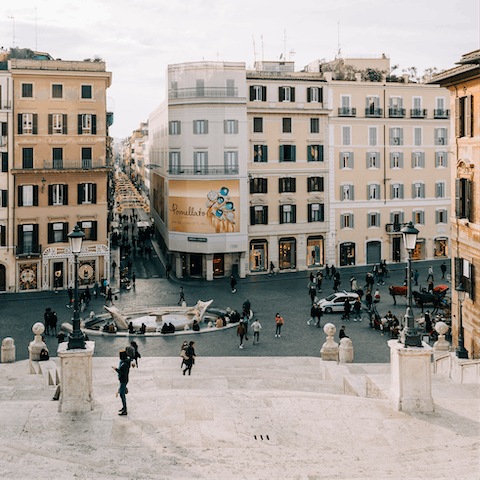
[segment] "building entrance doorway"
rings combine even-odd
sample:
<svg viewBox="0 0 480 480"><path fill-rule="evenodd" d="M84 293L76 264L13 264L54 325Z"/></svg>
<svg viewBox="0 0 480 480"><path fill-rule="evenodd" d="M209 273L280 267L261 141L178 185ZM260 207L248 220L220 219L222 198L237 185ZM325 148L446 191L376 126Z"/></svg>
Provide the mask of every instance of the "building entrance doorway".
<svg viewBox="0 0 480 480"><path fill-rule="evenodd" d="M400 262L401 260L401 249L402 237L392 237L392 261L395 262Z"/></svg>
<svg viewBox="0 0 480 480"><path fill-rule="evenodd" d="M351 242L345 242L347 243L342 243L340 246L340 266L343 266L354 265L356 260L355 259L355 244Z"/></svg>
<svg viewBox="0 0 480 480"><path fill-rule="evenodd" d="M56 262L53 264L54 278L54 282L53 280L54 288L55 289L60 289L64 287L64 266L63 262Z"/></svg>
<svg viewBox="0 0 480 480"><path fill-rule="evenodd" d="M5 290L6 292L6 269L4 265L0 265L0 291L4 292Z"/></svg>
<svg viewBox="0 0 480 480"><path fill-rule="evenodd" d="M370 264L376 264L380 263L381 259L381 242L379 241L372 241L367 243L367 263Z"/></svg>
<svg viewBox="0 0 480 480"><path fill-rule="evenodd" d="M215 254L213 260L213 275L216 276L223 276L224 274L224 254Z"/></svg>
<svg viewBox="0 0 480 480"><path fill-rule="evenodd" d="M203 263L202 259L203 259L202 255L190 254L190 276L200 276L201 278L203 271Z"/></svg>

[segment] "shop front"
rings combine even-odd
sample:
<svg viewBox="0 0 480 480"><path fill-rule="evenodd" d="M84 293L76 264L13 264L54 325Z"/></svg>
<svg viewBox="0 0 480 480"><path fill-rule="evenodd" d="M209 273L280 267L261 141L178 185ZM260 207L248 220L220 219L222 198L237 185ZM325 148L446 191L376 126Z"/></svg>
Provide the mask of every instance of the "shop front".
<svg viewBox="0 0 480 480"><path fill-rule="evenodd" d="M215 254L213 258L213 273L214 277L221 277L225 275L225 255L223 254Z"/></svg>
<svg viewBox="0 0 480 480"><path fill-rule="evenodd" d="M412 254L412 260L425 260L426 258L426 243L425 239L418 239L416 245L416 246Z"/></svg>
<svg viewBox="0 0 480 480"><path fill-rule="evenodd" d="M347 242L340 244L340 266L355 265L356 260L355 249L355 244L352 242Z"/></svg>
<svg viewBox="0 0 480 480"><path fill-rule="evenodd" d="M268 244L267 240L263 239L255 239L250 242L249 268L251 272L263 272L268 270Z"/></svg>
<svg viewBox="0 0 480 480"><path fill-rule="evenodd" d="M307 238L307 267L321 267L324 263L324 236L311 236Z"/></svg>
<svg viewBox="0 0 480 480"><path fill-rule="evenodd" d="M434 252L435 258L447 258L448 256L448 238L444 237L439 237L434 240Z"/></svg>
<svg viewBox="0 0 480 480"><path fill-rule="evenodd" d="M296 269L296 239L292 237L282 238L279 241L279 270L292 269Z"/></svg>

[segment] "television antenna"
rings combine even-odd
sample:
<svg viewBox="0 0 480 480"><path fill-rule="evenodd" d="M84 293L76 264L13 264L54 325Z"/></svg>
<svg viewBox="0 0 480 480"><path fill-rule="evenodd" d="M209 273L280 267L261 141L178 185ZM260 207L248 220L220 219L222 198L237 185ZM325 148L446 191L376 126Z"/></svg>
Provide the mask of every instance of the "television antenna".
<svg viewBox="0 0 480 480"><path fill-rule="evenodd" d="M8 18L13 20L13 47L11 48L15 48L15 17L13 16L8 16Z"/></svg>

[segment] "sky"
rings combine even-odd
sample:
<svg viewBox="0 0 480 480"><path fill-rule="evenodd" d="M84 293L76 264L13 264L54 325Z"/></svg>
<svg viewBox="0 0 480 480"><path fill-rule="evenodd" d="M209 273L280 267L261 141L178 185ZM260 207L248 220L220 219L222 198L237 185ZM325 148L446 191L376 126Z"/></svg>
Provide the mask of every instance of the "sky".
<svg viewBox="0 0 480 480"><path fill-rule="evenodd" d="M316 59L333 60L340 45L342 55L389 55L392 65L399 65L397 72L415 65L421 75L426 68L449 69L465 54L480 47L480 0L328 0L244 0L236 2L215 0L143 0L137 3L130 0L78 0L74 2L53 0L20 0L0 12L0 45L7 49L13 46L46 52L55 58L80 61L97 55L106 61L107 70L113 73L112 85L108 91L108 109L114 112L114 123L109 134L122 139L131 134L165 98L165 75L168 64L201 61L226 61L245 62L247 68L253 66L255 60L277 60L282 53L295 62L295 68L300 69Z"/></svg>

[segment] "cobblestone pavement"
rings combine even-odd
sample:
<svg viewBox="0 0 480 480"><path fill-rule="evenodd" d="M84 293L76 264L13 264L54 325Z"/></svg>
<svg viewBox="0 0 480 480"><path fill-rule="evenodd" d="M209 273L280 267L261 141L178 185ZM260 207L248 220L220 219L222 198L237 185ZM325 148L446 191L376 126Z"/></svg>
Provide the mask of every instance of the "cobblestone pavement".
<svg viewBox="0 0 480 480"><path fill-rule="evenodd" d="M241 309L242 303L249 297L255 315L260 321L263 327L258 345L252 345L252 337L240 351L235 328L200 335L196 334L155 338L138 336L136 339L142 356L178 356L181 343L185 340L195 340L197 354L203 356L319 356L320 349L326 337L322 329L307 325L311 305L307 287L309 272L301 272L278 274L272 277L260 275L239 279L236 294L231 295L228 278L217 279L212 282L189 279L182 280L164 278L163 264L157 255L153 254L151 259L137 256L133 261L133 270L136 275L136 286L130 290L121 290L115 303L119 308L132 307L176 305L179 298L178 289L184 285L187 305L194 305L198 299L207 300L214 299L211 307ZM28 343L34 338L30 328L36 321L42 321L45 308L50 307L56 311L60 323L70 320L73 312L66 308L68 297L66 292L40 292L1 295L0 338L14 337L18 360L28 358ZM346 330L354 345L355 363L389 363L388 337L372 330L366 322L350 322L346 323ZM398 298L395 307L388 292L388 285L402 285L404 277L404 264L388 265L391 271L385 286L379 286L382 298L377 310L384 315L389 309L396 315L404 314L406 305L406 298ZM126 346L127 339L113 336L94 337L96 343L95 356L116 356L121 348ZM450 286L448 280L441 280L440 261L412 263L420 272L420 283L425 284L429 264L435 265L436 285L444 283ZM354 275L363 287L367 267L341 268L342 288L348 288L350 276ZM331 322L337 326L336 340L342 323L340 312L323 316L322 323ZM274 316L278 311L285 320L281 338L276 338ZM86 317L91 310L102 313L104 299L93 299L82 317ZM321 298L333 292L333 280L323 280ZM46 341L51 353L56 352L57 339L47 335ZM415 307L414 316L421 312ZM451 263L446 261L449 273Z"/></svg>

